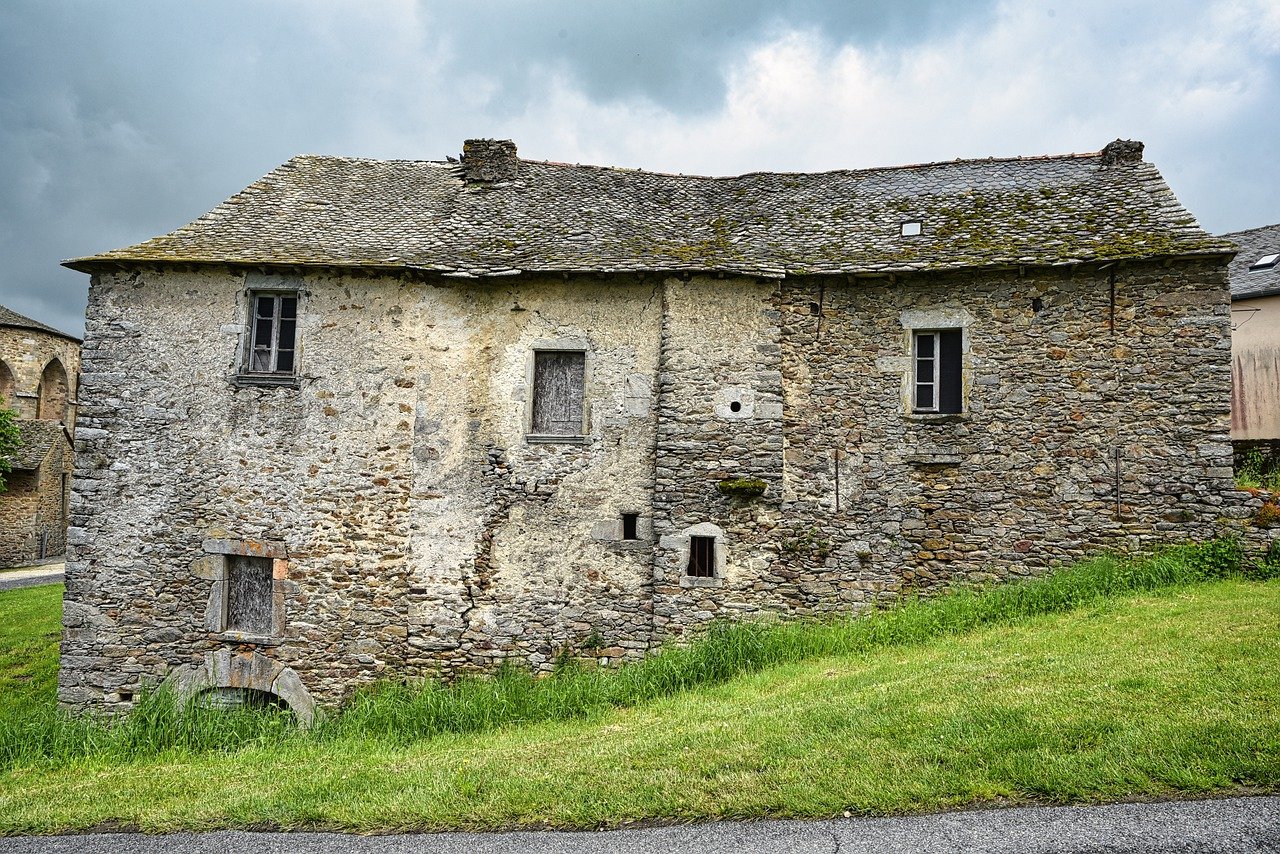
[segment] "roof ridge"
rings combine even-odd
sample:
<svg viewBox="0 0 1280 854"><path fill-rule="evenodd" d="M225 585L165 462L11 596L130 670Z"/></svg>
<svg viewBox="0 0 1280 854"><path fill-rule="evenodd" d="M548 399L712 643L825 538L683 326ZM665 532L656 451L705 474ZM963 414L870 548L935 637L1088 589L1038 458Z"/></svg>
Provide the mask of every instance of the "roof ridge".
<svg viewBox="0 0 1280 854"><path fill-rule="evenodd" d="M1269 230L1280 230L1280 223L1274 223L1276 224L1264 225L1232 232L1223 233L1217 236L1229 239L1242 235L1246 235Z"/></svg>

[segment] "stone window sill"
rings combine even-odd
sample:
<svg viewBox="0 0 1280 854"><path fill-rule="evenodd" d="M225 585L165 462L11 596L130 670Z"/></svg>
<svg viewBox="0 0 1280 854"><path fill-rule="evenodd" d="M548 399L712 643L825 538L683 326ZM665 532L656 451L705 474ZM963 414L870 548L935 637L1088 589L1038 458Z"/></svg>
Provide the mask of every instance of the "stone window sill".
<svg viewBox="0 0 1280 854"><path fill-rule="evenodd" d="M683 575L680 580L680 586L683 588L718 588L723 586L723 579L719 577L711 577L693 576Z"/></svg>
<svg viewBox="0 0 1280 854"><path fill-rule="evenodd" d="M971 416L967 413L938 413L912 412L904 415L904 419L911 422L929 424L963 423L971 420Z"/></svg>
<svg viewBox="0 0 1280 854"><path fill-rule="evenodd" d="M904 456L904 460L908 465L919 466L957 466L962 464L964 460L964 455L953 453L919 453Z"/></svg>
<svg viewBox="0 0 1280 854"><path fill-rule="evenodd" d="M526 434L525 439L530 444L569 444L582 445L587 443L587 437L582 435L533 434Z"/></svg>
<svg viewBox="0 0 1280 854"><path fill-rule="evenodd" d="M215 634L222 640L228 642L254 644L264 646L277 646L283 643L283 639L275 636L261 635L231 630L226 630Z"/></svg>
<svg viewBox="0 0 1280 854"><path fill-rule="evenodd" d="M236 374L230 378L231 385L238 388L249 387L268 387L294 389L300 388L300 383L297 375L270 375Z"/></svg>

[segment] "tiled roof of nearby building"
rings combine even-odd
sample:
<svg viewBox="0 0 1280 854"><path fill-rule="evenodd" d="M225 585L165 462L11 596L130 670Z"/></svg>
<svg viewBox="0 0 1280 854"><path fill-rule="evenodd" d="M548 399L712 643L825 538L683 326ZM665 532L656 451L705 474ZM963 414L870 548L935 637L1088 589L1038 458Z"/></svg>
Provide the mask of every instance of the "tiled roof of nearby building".
<svg viewBox="0 0 1280 854"><path fill-rule="evenodd" d="M1257 269L1249 269L1268 256L1280 254L1280 223L1221 236L1238 244L1241 250L1229 266L1230 286L1233 300L1238 300L1280 294L1280 262Z"/></svg>
<svg viewBox="0 0 1280 854"><path fill-rule="evenodd" d="M959 161L903 167L817 173L756 173L726 178L658 174L638 170L518 160L510 142L467 141L471 145L507 146L509 172L478 169L465 153L462 164L311 156L295 157L191 224L135 246L65 263L81 270L112 262L281 264L424 270L464 276L495 276L527 271L718 271L765 275L898 272L983 266L1058 265L1102 259L1230 253L1232 245L1205 233L1172 193L1154 166L1141 160L1141 143L1118 142L1095 154ZM903 236L903 223L920 221L920 236Z"/></svg>
<svg viewBox="0 0 1280 854"><path fill-rule="evenodd" d="M39 468L53 444L58 441L66 441L64 428L59 422L48 420L19 420L17 423L20 431L22 444L10 460L11 469L22 471L33 471Z"/></svg>
<svg viewBox="0 0 1280 854"><path fill-rule="evenodd" d="M33 329L76 341L81 340L48 325L47 325L0 305L0 327L11 327Z"/></svg>

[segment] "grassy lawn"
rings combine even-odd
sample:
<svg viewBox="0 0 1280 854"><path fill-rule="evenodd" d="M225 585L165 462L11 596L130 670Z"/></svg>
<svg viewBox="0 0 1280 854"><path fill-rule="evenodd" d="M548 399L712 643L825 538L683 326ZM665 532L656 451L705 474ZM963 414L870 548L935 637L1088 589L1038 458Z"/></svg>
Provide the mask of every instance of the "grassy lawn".
<svg viewBox="0 0 1280 854"><path fill-rule="evenodd" d="M0 718L37 705L44 706L52 704L55 698L63 584L53 584L0 592Z"/></svg>
<svg viewBox="0 0 1280 854"><path fill-rule="evenodd" d="M1218 581L1105 600L1066 613L1043 615L893 648L789 664L628 708L597 712L584 719L512 726L486 733L440 735L403 744L345 734L324 739L300 734L229 752L172 752L128 762L97 758L0 770L0 833L46 832L118 822L152 831L236 826L327 827L364 831L525 826L596 827L631 821L909 812L993 802L1074 802L1280 788L1280 582ZM47 696L51 657L49 631L57 620L51 591L0 592L0 628L15 609L29 609L24 631L2 636L35 648L38 663L26 685L27 697ZM0 688L12 686L14 655L5 653Z"/></svg>

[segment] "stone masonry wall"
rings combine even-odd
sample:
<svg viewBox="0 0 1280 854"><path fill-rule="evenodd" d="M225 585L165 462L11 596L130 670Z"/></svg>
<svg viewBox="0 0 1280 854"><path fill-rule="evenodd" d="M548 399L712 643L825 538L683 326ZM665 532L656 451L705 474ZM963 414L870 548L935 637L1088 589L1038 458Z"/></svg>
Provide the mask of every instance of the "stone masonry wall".
<svg viewBox="0 0 1280 854"><path fill-rule="evenodd" d="M262 690L286 668L317 698L330 702L377 678L486 667L511 654L548 668L557 652L595 636L611 643L604 655L641 655L651 631L649 547L619 542L618 513L640 511L648 528L654 437L654 391L661 301L658 284L633 278L565 282L561 277L521 281L519 288L352 277L286 277L207 270L99 275L93 282L88 310L60 694L68 702L127 706L142 684L179 670ZM533 349L574 345L587 351L587 436L578 444L526 444L527 401ZM298 389L234 384L246 327L246 288L298 290ZM226 553L278 557L275 586L284 612L277 631L261 638L220 630L214 600L223 588Z"/></svg>
<svg viewBox="0 0 1280 854"><path fill-rule="evenodd" d="M780 282L728 277L524 276L497 284L311 274L304 279L220 270L99 274L90 290L60 689L66 703L126 707L142 684L171 675L221 688L248 687L332 704L373 679L482 670L509 656L546 671L562 653L629 658L718 616L854 612L906 590L1030 573L1094 550L1213 535L1245 513L1230 491L1228 299L1222 265L1175 261L1099 268L857 280L800 277ZM296 291L299 299L298 387L258 387L234 381L244 344L246 288ZM585 434L576 441L529 440L533 353L544 348L585 352ZM958 416L915 416L909 410L911 329L963 327L965 413ZM272 560L273 624L264 636L226 630L221 596L236 555ZM715 576L688 578L690 536L716 538ZM720 482L759 479L764 495L721 494ZM638 515L638 539L622 539L622 513Z"/></svg>
<svg viewBox="0 0 1280 854"><path fill-rule="evenodd" d="M1029 574L1103 548L1142 549L1164 540L1218 535L1220 517L1245 513L1233 498L1229 437L1229 299L1222 267L1211 264L1134 264L1103 270L914 277L896 282L788 283L777 299L783 327L787 458L784 512L793 522L792 543L781 548L779 564L837 587L854 579L859 602L894 594L903 588L930 589L957 579L978 580ZM957 416L910 414L911 330L964 326L964 414ZM826 594L795 604L803 611L837 608L837 599ZM1115 307L1112 311L1111 274L1115 273Z"/></svg>
<svg viewBox="0 0 1280 854"><path fill-rule="evenodd" d="M68 427L74 427L76 380L79 370L79 346L75 341L38 330L12 327L0 327L0 360L14 377L14 395L4 403L16 410L21 418L33 419L37 417L38 402L42 373L53 359L59 360L66 372L72 405L68 407Z"/></svg>
<svg viewBox="0 0 1280 854"><path fill-rule="evenodd" d="M62 554L65 550L66 518L64 474L69 477L71 472L71 452L65 441L50 447L38 470L11 472L5 476L6 490L0 494L0 567L21 566Z"/></svg>

